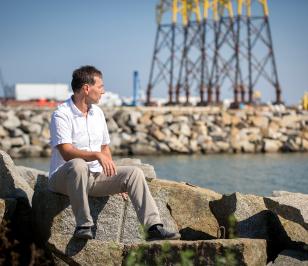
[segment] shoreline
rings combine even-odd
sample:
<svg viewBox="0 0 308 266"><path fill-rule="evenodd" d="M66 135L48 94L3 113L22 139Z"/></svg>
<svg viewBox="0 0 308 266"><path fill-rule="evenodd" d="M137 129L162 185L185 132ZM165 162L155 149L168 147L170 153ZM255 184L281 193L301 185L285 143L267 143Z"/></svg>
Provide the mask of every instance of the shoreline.
<svg viewBox="0 0 308 266"><path fill-rule="evenodd" d="M189 107L170 106L166 107L102 107L105 114L111 140L110 147L114 155L140 155L197 154L268 153L291 152L308 152L308 112L291 108L271 106L248 107L242 110L226 110L221 107L214 106L202 107ZM16 107L6 107L0 106L0 137L1 143L0 148L8 153L12 158L31 157L50 157L49 136L49 123L51 114L54 109L46 108Z"/></svg>

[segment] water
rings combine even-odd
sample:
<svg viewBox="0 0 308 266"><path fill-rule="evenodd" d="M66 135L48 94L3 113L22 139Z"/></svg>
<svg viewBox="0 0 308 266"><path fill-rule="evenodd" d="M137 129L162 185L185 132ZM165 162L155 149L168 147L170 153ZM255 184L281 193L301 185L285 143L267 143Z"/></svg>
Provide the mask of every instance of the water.
<svg viewBox="0 0 308 266"><path fill-rule="evenodd" d="M274 190L284 190L294 192L299 192L308 194L308 153L291 153L286 154L226 154L204 155L197 155L141 156L136 156L136 158L140 158L144 163L148 163L154 166L158 177L171 180L188 182L203 187L208 188L221 193L227 194L237 191L243 193L248 193L267 196ZM49 159L34 159L21 159L15 160L15 164L27 166L47 171L49 170Z"/></svg>

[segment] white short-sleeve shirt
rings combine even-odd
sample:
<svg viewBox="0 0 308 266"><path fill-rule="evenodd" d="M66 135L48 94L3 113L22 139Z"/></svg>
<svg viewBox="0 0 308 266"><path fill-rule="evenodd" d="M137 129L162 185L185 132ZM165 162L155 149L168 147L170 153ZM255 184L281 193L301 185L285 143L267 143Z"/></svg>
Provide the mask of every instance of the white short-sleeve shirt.
<svg viewBox="0 0 308 266"><path fill-rule="evenodd" d="M82 112L77 108L71 98L62 104L53 112L50 125L51 145L52 150L49 175L50 178L54 172L66 162L61 155L57 147L58 144L70 143L77 149L89 151L101 151L101 146L109 144L110 140L107 125L103 111L97 105L92 105L88 113L87 117L83 116ZM99 162L96 160L94 161L88 162L89 170L93 172L102 172L102 168Z"/></svg>

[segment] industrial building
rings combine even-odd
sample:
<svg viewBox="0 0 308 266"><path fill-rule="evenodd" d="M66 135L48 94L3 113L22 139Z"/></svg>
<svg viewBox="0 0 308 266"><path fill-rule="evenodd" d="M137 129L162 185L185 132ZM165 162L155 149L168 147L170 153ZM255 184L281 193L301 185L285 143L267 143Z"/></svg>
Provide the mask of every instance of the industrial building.
<svg viewBox="0 0 308 266"><path fill-rule="evenodd" d="M70 93L69 86L66 84L48 84L24 83L20 83L15 85L13 89L12 96L13 99L20 101L36 100L41 99L45 99L57 101L63 101L67 99L69 97Z"/></svg>

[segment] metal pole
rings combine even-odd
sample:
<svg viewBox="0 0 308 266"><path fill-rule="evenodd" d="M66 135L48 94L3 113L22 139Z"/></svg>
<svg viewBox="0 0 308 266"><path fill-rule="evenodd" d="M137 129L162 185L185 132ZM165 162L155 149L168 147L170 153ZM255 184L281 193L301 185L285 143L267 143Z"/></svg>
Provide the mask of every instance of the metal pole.
<svg viewBox="0 0 308 266"><path fill-rule="evenodd" d="M248 52L248 76L249 82L248 87L249 103L251 104L253 101L253 96L252 79L252 56L251 37L251 20L250 16L247 16L247 34Z"/></svg>
<svg viewBox="0 0 308 266"><path fill-rule="evenodd" d="M281 91L278 79L278 74L275 59L273 47L273 45L271 33L268 17L269 16L266 16L264 17L267 29L268 36L269 40L269 46L270 51L271 59L274 75L275 83L276 99L276 103L278 104L282 102L281 99Z"/></svg>
<svg viewBox="0 0 308 266"><path fill-rule="evenodd" d="M235 51L236 63L235 76L234 93L234 104L237 105L238 105L238 97L239 81L238 83L240 69L239 58L239 50L240 32L240 26L241 18L239 14L237 17L237 32L235 44Z"/></svg>
<svg viewBox="0 0 308 266"><path fill-rule="evenodd" d="M205 64L206 56L205 52L206 36L206 23L207 19L205 17L202 22L203 23L198 26L201 27L201 32L202 36L201 43L201 73L200 92L200 105L204 105L204 100L205 84L204 80Z"/></svg>
<svg viewBox="0 0 308 266"><path fill-rule="evenodd" d="M155 41L153 54L151 66L149 80L146 94L147 94L146 104L149 105L151 102L152 84L152 81L154 70L155 63L156 57L158 51L157 46L159 38L159 34L162 26L158 25L155 38Z"/></svg>
<svg viewBox="0 0 308 266"><path fill-rule="evenodd" d="M175 54L174 50L175 40L175 23L172 23L172 29L171 27L172 32L171 49L171 60L169 72L170 79L169 82L169 92L168 90L169 96L169 100L168 104L173 104L173 76L174 66Z"/></svg>

